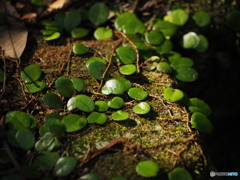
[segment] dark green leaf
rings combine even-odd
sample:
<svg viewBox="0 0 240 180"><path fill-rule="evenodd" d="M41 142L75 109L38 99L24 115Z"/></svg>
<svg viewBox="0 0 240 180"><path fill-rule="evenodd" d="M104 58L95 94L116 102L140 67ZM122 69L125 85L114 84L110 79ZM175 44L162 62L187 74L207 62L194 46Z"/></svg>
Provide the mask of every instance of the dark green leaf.
<svg viewBox="0 0 240 180"><path fill-rule="evenodd" d="M101 59L97 57L92 57L88 59L86 63L86 67L88 68L89 64L93 62L98 61L106 65L107 63L107 61L103 59Z"/></svg>
<svg viewBox="0 0 240 180"><path fill-rule="evenodd" d="M9 128L12 129L24 129L29 128L31 124L31 120L30 116L26 113L21 111L11 111L6 114L5 121Z"/></svg>
<svg viewBox="0 0 240 180"><path fill-rule="evenodd" d="M240 11L238 10L233 10L228 14L227 18L227 22L226 22L228 26L232 29L237 33L239 33L240 31Z"/></svg>
<svg viewBox="0 0 240 180"><path fill-rule="evenodd" d="M165 40L161 45L157 46L155 46L156 51L160 54L165 54L169 53L172 49L173 46L171 40L167 39L165 39Z"/></svg>
<svg viewBox="0 0 240 180"><path fill-rule="evenodd" d="M96 3L90 8L89 13L88 15L90 20L93 24L98 25L105 23L107 19L109 14L109 10L107 6L103 3L99 2L100 3Z"/></svg>
<svg viewBox="0 0 240 180"><path fill-rule="evenodd" d="M156 163L152 161L142 161L138 163L136 167L136 171L140 176L148 178L149 177L153 177L157 176L158 173L160 169L157 163Z"/></svg>
<svg viewBox="0 0 240 180"><path fill-rule="evenodd" d="M73 52L78 55L86 54L89 50L90 49L86 46L80 43L75 43L77 44L74 44L73 48Z"/></svg>
<svg viewBox="0 0 240 180"><path fill-rule="evenodd" d="M180 80L186 82L190 82L194 81L198 78L198 74L196 70L192 68L188 67L185 67L177 69L177 73L178 73L175 77Z"/></svg>
<svg viewBox="0 0 240 180"><path fill-rule="evenodd" d="M87 112L91 112L93 111L95 106L93 100L88 96L81 94L82 95L77 95L76 98L76 104L77 108L81 110L82 111Z"/></svg>
<svg viewBox="0 0 240 180"><path fill-rule="evenodd" d="M203 100L196 98L190 98L187 105L189 110L194 113L195 112L200 112L206 116L207 118L211 113L212 112L211 109L208 104L206 104Z"/></svg>
<svg viewBox="0 0 240 180"><path fill-rule="evenodd" d="M54 167L53 171L53 175L59 177L67 175L74 170L75 166L77 165L77 161L75 157L72 157L68 156L66 157L62 157L58 159Z"/></svg>
<svg viewBox="0 0 240 180"><path fill-rule="evenodd" d="M179 58L177 58L173 60L172 59L171 66L176 70L180 68L184 68L182 67L187 68L193 66L194 64L193 60L189 58L181 57Z"/></svg>
<svg viewBox="0 0 240 180"><path fill-rule="evenodd" d="M12 145L16 147L20 147L19 146L16 140L15 136L18 131L18 129L11 129L7 131L7 141Z"/></svg>
<svg viewBox="0 0 240 180"><path fill-rule="evenodd" d="M92 112L87 118L88 123L92 123L103 124L107 121L107 117L106 114L101 113L97 112Z"/></svg>
<svg viewBox="0 0 240 180"><path fill-rule="evenodd" d="M55 135L62 135L64 134L66 129L65 127L59 119L55 119L51 118L53 119L47 119L43 125L43 129L45 133L49 132Z"/></svg>
<svg viewBox="0 0 240 180"><path fill-rule="evenodd" d="M18 144L21 148L25 150L29 150L34 146L35 142L35 137L33 133L28 129L21 129L16 133L15 138L16 136L16 140Z"/></svg>
<svg viewBox="0 0 240 180"><path fill-rule="evenodd" d="M202 35L198 35L198 36L200 40L198 44L195 48L198 52L203 52L207 50L208 49L208 45L209 45L208 41L206 37Z"/></svg>
<svg viewBox="0 0 240 180"><path fill-rule="evenodd" d="M53 166L57 160L60 156L58 153L54 152L46 152L46 153L38 155L35 159L34 161L34 165L41 169L42 170L47 171L45 170L50 170Z"/></svg>
<svg viewBox="0 0 240 180"><path fill-rule="evenodd" d="M61 108L62 108L63 104L60 98L57 94L52 93L48 93L44 95L43 98L42 97L44 103L49 106L56 109Z"/></svg>
<svg viewBox="0 0 240 180"><path fill-rule="evenodd" d="M23 69L22 73L21 71L21 76L22 80L26 83L31 83L39 79L41 75L41 70L39 66L35 64L30 64L32 65L29 65Z"/></svg>
<svg viewBox="0 0 240 180"><path fill-rule="evenodd" d="M65 116L62 120L62 124L66 126L66 131L69 132L74 132L80 130L85 127L87 123L87 119L84 117L80 117L79 115L73 114L72 114Z"/></svg>
<svg viewBox="0 0 240 180"><path fill-rule="evenodd" d="M65 97L69 98L73 95L74 87L72 82L69 78L63 77L59 77L55 82L56 89L60 95L64 96Z"/></svg>
<svg viewBox="0 0 240 180"><path fill-rule="evenodd" d="M50 113L46 115L44 119L46 121L48 119L57 119L61 120L62 118L62 116L57 113Z"/></svg>
<svg viewBox="0 0 240 180"><path fill-rule="evenodd" d="M186 169L179 167L178 167L174 169L168 173L168 176L169 180L192 180L192 178L190 174Z"/></svg>
<svg viewBox="0 0 240 180"><path fill-rule="evenodd" d="M64 27L67 32L71 32L71 30L79 25L81 21L81 16L79 12L77 11L79 10L73 9L71 10L65 15L64 22Z"/></svg>
<svg viewBox="0 0 240 180"><path fill-rule="evenodd" d="M91 173L88 173L80 177L81 179L82 180L100 180L100 178L98 174L93 172L89 172Z"/></svg>
<svg viewBox="0 0 240 180"><path fill-rule="evenodd" d="M213 129L213 125L212 124L207 117L203 114L199 112L194 112L191 117L191 122L192 126L198 130L199 131L205 133L211 133Z"/></svg>
<svg viewBox="0 0 240 180"><path fill-rule="evenodd" d="M151 49L151 47L146 44L145 43L145 42L136 35L132 34L126 34L126 35L134 44L139 50L145 50L146 51Z"/></svg>
<svg viewBox="0 0 240 180"><path fill-rule="evenodd" d="M87 69L88 67L88 72L95 78L99 80L101 80L103 76L103 72L104 73L106 69L106 65L104 63L97 61L93 61L89 63Z"/></svg>
<svg viewBox="0 0 240 180"><path fill-rule="evenodd" d="M131 64L135 62L136 58L137 58L136 53L133 48L129 47L126 47L122 46L116 49L116 51L117 55L121 61L122 63L127 64Z"/></svg>

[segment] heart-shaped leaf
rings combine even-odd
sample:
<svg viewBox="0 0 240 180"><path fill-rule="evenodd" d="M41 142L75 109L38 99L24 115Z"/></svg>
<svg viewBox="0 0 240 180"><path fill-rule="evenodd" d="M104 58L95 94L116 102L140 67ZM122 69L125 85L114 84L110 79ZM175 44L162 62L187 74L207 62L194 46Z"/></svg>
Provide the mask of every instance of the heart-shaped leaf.
<svg viewBox="0 0 240 180"><path fill-rule="evenodd" d="M22 129L18 130L18 131L15 136L17 142L19 146L20 147L25 150L30 150L33 146L34 148L35 141L35 137L33 133L28 129Z"/></svg>
<svg viewBox="0 0 240 180"><path fill-rule="evenodd" d="M67 32L71 32L71 30L79 25L81 21L81 15L78 10L74 9L72 9L65 15L64 22L64 27Z"/></svg>
<svg viewBox="0 0 240 180"><path fill-rule="evenodd" d="M21 71L21 76L22 80L26 83L31 83L38 80L40 78L41 74L41 70L39 66L35 64L30 64L32 65L29 65L23 69L22 73Z"/></svg>
<svg viewBox="0 0 240 180"><path fill-rule="evenodd" d="M126 75L131 75L136 72L136 68L137 69L135 65L131 64L126 64L128 65L124 65L119 68L120 73Z"/></svg>
<svg viewBox="0 0 240 180"><path fill-rule="evenodd" d="M162 32L156 30L152 30L154 31L149 31L151 32L147 33L145 37L147 42L153 45L160 45L165 39Z"/></svg>
<svg viewBox="0 0 240 180"><path fill-rule="evenodd" d="M136 167L136 171L140 176L148 178L149 177L153 177L157 176L158 173L160 169L158 164L152 161L142 161L138 163Z"/></svg>
<svg viewBox="0 0 240 180"><path fill-rule="evenodd" d="M46 83L41 81L35 81L31 83L27 83L26 85L27 89L24 89L25 92L34 93L38 92L42 90L46 87Z"/></svg>
<svg viewBox="0 0 240 180"><path fill-rule="evenodd" d="M169 180L192 180L192 178L189 172L185 169L181 167L178 167L174 169L168 173L168 176Z"/></svg>
<svg viewBox="0 0 240 180"><path fill-rule="evenodd" d="M112 29L108 29L104 27L101 27L97 28L94 32L94 37L98 40L105 40L109 39L113 36L113 32Z"/></svg>
<svg viewBox="0 0 240 180"><path fill-rule="evenodd" d="M123 32L125 33L134 34L138 33L140 34L144 34L146 30L146 29L142 21L136 18L132 19L129 19L128 22L127 20L123 26Z"/></svg>
<svg viewBox="0 0 240 180"><path fill-rule="evenodd" d="M55 135L58 135L59 136L64 134L66 129L65 127L59 119L55 119L51 118L53 119L47 119L42 126L43 126L43 133L45 133L49 132Z"/></svg>
<svg viewBox="0 0 240 180"><path fill-rule="evenodd" d="M163 43L161 45L157 46L155 46L156 51L160 54L165 54L169 53L172 49L173 45L171 41L172 40L166 39L165 39Z"/></svg>
<svg viewBox="0 0 240 180"><path fill-rule="evenodd" d="M169 14L169 18L170 22L171 22L176 25L180 25L180 26L185 24L187 21L189 17L188 13L185 10L181 9L176 9L172 11Z"/></svg>
<svg viewBox="0 0 240 180"><path fill-rule="evenodd" d="M131 88L132 84L130 81L123 77L118 76L118 77L111 78L111 79L115 79L121 82L124 86L124 91L126 91Z"/></svg>
<svg viewBox="0 0 240 180"><path fill-rule="evenodd" d="M104 63L97 61L90 61L92 62L88 63L88 67L86 68L88 68L88 72L95 78L99 80L101 80L103 76L103 72L104 73L106 69L106 65Z"/></svg>
<svg viewBox="0 0 240 180"><path fill-rule="evenodd" d="M81 38L87 36L89 31L87 29L83 28L75 28L71 30L71 36L75 38Z"/></svg>
<svg viewBox="0 0 240 180"><path fill-rule="evenodd" d="M35 147L36 151L42 152L46 152L47 150L47 152L51 151L54 147L58 147L59 145L59 143L56 137L54 137L52 133L48 132L46 133L45 133L43 137L38 140L35 144Z"/></svg>
<svg viewBox="0 0 240 180"><path fill-rule="evenodd" d="M168 87L169 88L165 88L164 91L164 97L167 101L172 102L174 102L179 101L183 98L184 94L181 90L177 89L175 89Z"/></svg>
<svg viewBox="0 0 240 180"><path fill-rule="evenodd" d="M193 60L189 58L181 57L173 60L172 59L171 65L175 70L181 68L185 67L186 68L193 66L194 64Z"/></svg>
<svg viewBox="0 0 240 180"><path fill-rule="evenodd" d="M95 3L90 9L88 15L90 20L93 24L98 25L105 23L107 19L109 14L109 10L107 6L103 3L99 2L100 3Z"/></svg>
<svg viewBox="0 0 240 180"><path fill-rule="evenodd" d="M66 157L62 157L58 159L54 167L53 171L53 175L59 177L67 175L74 170L75 166L77 165L77 161L75 157L65 156Z"/></svg>
<svg viewBox="0 0 240 180"><path fill-rule="evenodd" d="M124 103L124 100L120 97L114 97L110 102L109 100L108 105L110 108L117 109L118 109L122 107Z"/></svg>
<svg viewBox="0 0 240 180"><path fill-rule="evenodd" d="M203 11L197 11L199 12L195 12L192 18L193 18L193 19L197 25L201 27L205 26L209 24L211 19L210 20L210 16L207 12Z"/></svg>
<svg viewBox="0 0 240 180"><path fill-rule="evenodd" d="M207 118L211 113L212 112L211 109L208 104L206 104L203 100L196 98L190 98L187 105L189 110L194 113L195 112L200 112L206 116Z"/></svg>
<svg viewBox="0 0 240 180"><path fill-rule="evenodd" d="M60 156L58 153L54 152L46 152L46 153L38 155L35 159L34 161L34 165L41 169L42 170L47 171L45 170L50 170L54 165L57 160Z"/></svg>
<svg viewBox="0 0 240 180"><path fill-rule="evenodd" d="M77 44L74 44L73 48L73 52L78 55L86 54L89 50L90 49L86 46L80 43L75 43Z"/></svg>
<svg viewBox="0 0 240 180"><path fill-rule="evenodd" d="M136 100L140 100L138 101L143 100L148 96L148 93L142 89L140 88L130 88L128 91L128 95L132 98Z"/></svg>
<svg viewBox="0 0 240 180"><path fill-rule="evenodd" d="M119 30L123 30L123 26L125 25L126 21L133 19L137 19L137 16L133 13L129 12L125 12L123 13L118 16L117 17L115 21L115 27Z"/></svg>
<svg viewBox="0 0 240 180"><path fill-rule="evenodd" d="M84 80L83 80L79 78L75 78L71 79L71 80L73 84L75 90L76 89L79 93L85 85L85 84Z"/></svg>
<svg viewBox="0 0 240 180"><path fill-rule="evenodd" d="M133 107L133 111L138 114L147 114L150 110L150 105L149 104L145 102L140 102L142 103L139 103Z"/></svg>
<svg viewBox="0 0 240 180"><path fill-rule="evenodd" d="M101 113L97 112L92 112L87 118L88 123L92 123L103 124L107 121L107 117L106 114Z"/></svg>
<svg viewBox="0 0 240 180"><path fill-rule="evenodd" d="M72 82L69 78L65 77L60 77L55 81L55 85L57 90L59 94L65 97L69 98L73 95L74 89L73 83Z"/></svg>
<svg viewBox="0 0 240 180"><path fill-rule="evenodd" d="M58 95L54 93L48 93L44 95L43 98L42 97L44 103L49 106L56 109L61 108L62 108L63 104L62 101Z"/></svg>
<svg viewBox="0 0 240 180"><path fill-rule="evenodd" d="M177 29L177 27L173 24L170 22L164 21L160 19L159 18L153 26L153 30L160 30L164 35L165 36L172 36L176 33Z"/></svg>
<svg viewBox="0 0 240 180"><path fill-rule="evenodd" d="M95 106L93 101L90 97L83 94L79 95L78 95L74 98L76 98L76 104L77 108L81 110L81 111L88 112L92 112L94 110Z"/></svg>
<svg viewBox="0 0 240 180"><path fill-rule="evenodd" d="M129 113L125 112L121 110L119 110L113 113L112 114L112 118L117 121L127 120L129 117Z"/></svg>
<svg viewBox="0 0 240 180"><path fill-rule="evenodd" d="M196 70L192 68L188 67L185 67L177 69L177 73L178 73L175 77L180 80L186 82L190 82L194 81L198 78L198 74Z"/></svg>
<svg viewBox="0 0 240 180"><path fill-rule="evenodd" d="M73 114L72 114L65 116L62 120L62 124L65 125L67 133L68 132L74 132L82 129L86 126L87 122L87 119L83 117L78 116L80 115Z"/></svg>
<svg viewBox="0 0 240 180"><path fill-rule="evenodd" d="M211 133L213 129L213 125L212 124L207 117L203 114L199 112L194 112L191 117L191 122L192 126L198 130L199 131L205 133Z"/></svg>
<svg viewBox="0 0 240 180"><path fill-rule="evenodd" d="M124 85L118 80L113 78L109 80L108 80L102 88L101 91L102 93L107 95L112 94L114 94L119 95L124 93L125 88Z"/></svg>
<svg viewBox="0 0 240 180"><path fill-rule="evenodd" d="M165 62L161 62L157 65L157 69L159 72L166 73L170 73L174 70L173 69L170 65L169 63Z"/></svg>
<svg viewBox="0 0 240 180"><path fill-rule="evenodd" d="M109 108L107 103L104 101L95 101L95 110L100 112L104 112L108 110L108 108Z"/></svg>
<svg viewBox="0 0 240 180"><path fill-rule="evenodd" d="M137 58L136 53L133 49L133 48L125 46L120 46L122 47L118 47L116 50L117 55L121 61L122 63L127 64L131 64L135 62L136 58Z"/></svg>
<svg viewBox="0 0 240 180"><path fill-rule="evenodd" d="M6 124L7 124L10 129L24 129L29 128L31 124L31 120L30 116L26 113L21 111L11 111L7 113L5 119Z"/></svg>

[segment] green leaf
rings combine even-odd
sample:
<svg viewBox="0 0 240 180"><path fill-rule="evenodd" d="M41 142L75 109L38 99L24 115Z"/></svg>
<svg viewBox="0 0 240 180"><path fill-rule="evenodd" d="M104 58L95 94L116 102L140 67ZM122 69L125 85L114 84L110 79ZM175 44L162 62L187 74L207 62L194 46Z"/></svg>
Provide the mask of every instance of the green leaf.
<svg viewBox="0 0 240 180"><path fill-rule="evenodd" d="M177 58L173 60L172 59L171 66L176 70L180 68L184 68L182 67L187 68L193 66L194 64L193 60L189 58L181 57L179 58Z"/></svg>
<svg viewBox="0 0 240 180"><path fill-rule="evenodd" d="M81 94L82 95L77 95L76 98L76 104L77 108L81 110L82 111L87 112L91 112L93 111L95 106L93 100L88 96Z"/></svg>
<svg viewBox="0 0 240 180"><path fill-rule="evenodd" d="M80 177L81 180L100 180L100 178L98 174L93 172L89 172L91 173L88 173Z"/></svg>
<svg viewBox="0 0 240 180"><path fill-rule="evenodd" d="M113 113L112 114L112 118L117 121L127 120L129 117L129 113L125 112L121 110L119 110Z"/></svg>
<svg viewBox="0 0 240 180"><path fill-rule="evenodd" d="M109 80L108 80L103 87L102 86L101 92L106 95L113 94L120 95L124 93L125 88L124 85L118 80L113 78Z"/></svg>
<svg viewBox="0 0 240 180"><path fill-rule="evenodd" d="M170 22L164 21L160 19L158 19L156 23L153 26L153 30L160 30L162 32L164 36L172 36L176 33L177 29L177 27L173 24Z"/></svg>
<svg viewBox="0 0 240 180"><path fill-rule="evenodd" d="M29 115L30 119L30 127L28 128L35 128L37 126L38 122L37 118L32 115Z"/></svg>
<svg viewBox="0 0 240 180"><path fill-rule="evenodd" d="M139 50L145 50L146 51L151 49L151 47L149 45L145 44L145 42L136 35L132 34L126 34L126 35L134 44Z"/></svg>
<svg viewBox="0 0 240 180"><path fill-rule="evenodd" d="M120 77L115 77L110 79L114 79L120 81L124 86L124 91L126 91L130 89L132 85L132 83L128 80L126 78L122 77L118 76Z"/></svg>
<svg viewBox="0 0 240 180"><path fill-rule="evenodd" d="M177 73L178 73L175 77L180 80L184 82L191 82L195 81L198 77L198 74L196 70L192 68L188 67L185 67L177 69Z"/></svg>
<svg viewBox="0 0 240 180"><path fill-rule="evenodd" d="M237 33L239 33L240 31L240 11L237 10L233 10L227 15L227 19L226 24Z"/></svg>
<svg viewBox="0 0 240 180"><path fill-rule="evenodd" d="M73 48L73 52L78 55L86 54L89 50L90 49L86 46L80 43L75 43L77 44L74 44Z"/></svg>
<svg viewBox="0 0 240 180"><path fill-rule="evenodd" d="M167 58L169 61L170 62L171 62L176 59L180 58L182 56L180 54L174 51L170 51L167 55L166 53Z"/></svg>
<svg viewBox="0 0 240 180"><path fill-rule="evenodd" d="M101 80L103 76L103 72L104 73L106 69L106 65L104 63L97 61L93 61L89 63L87 69L88 67L88 72L95 78L99 80Z"/></svg>
<svg viewBox="0 0 240 180"><path fill-rule="evenodd" d="M181 9L176 9L172 11L171 11L169 15L169 18L170 22L176 25L180 25L180 26L185 24L187 21L189 17L188 13L185 10Z"/></svg>
<svg viewBox="0 0 240 180"><path fill-rule="evenodd" d="M51 30L47 29L44 29L39 31L44 35L49 36L53 35L56 31L57 30L53 30L49 29Z"/></svg>
<svg viewBox="0 0 240 180"><path fill-rule="evenodd" d="M33 133L28 129L21 129L16 133L15 138L16 136L16 140L19 146L20 147L25 150L29 150L34 146L35 142L35 137Z"/></svg>
<svg viewBox="0 0 240 180"><path fill-rule="evenodd" d="M193 19L198 26L203 27L209 24L211 20L210 17L210 16L207 12L203 11L197 11L199 12L195 12L193 16Z"/></svg>
<svg viewBox="0 0 240 180"><path fill-rule="evenodd" d="M15 136L18 131L18 129L11 129L7 131L7 141L12 145L16 147L20 147L19 146L16 140Z"/></svg>
<svg viewBox="0 0 240 180"><path fill-rule="evenodd" d="M77 11L79 10L74 9L70 10L65 16L64 21L64 27L66 31L70 33L72 29L77 27L80 24L81 20L81 16L79 12Z"/></svg>
<svg viewBox="0 0 240 180"><path fill-rule="evenodd" d="M107 121L107 117L106 114L101 113L97 112L92 112L87 118L88 123L92 123L103 124Z"/></svg>
<svg viewBox="0 0 240 180"><path fill-rule="evenodd" d="M88 30L84 28L75 28L71 30L71 36L74 38L80 38L84 37L88 35L89 30Z"/></svg>
<svg viewBox="0 0 240 180"><path fill-rule="evenodd" d="M4 73L0 68L0 82L1 84L4 80Z"/></svg>
<svg viewBox="0 0 240 180"><path fill-rule="evenodd" d="M98 61L106 65L107 63L107 61L103 59L101 59L97 57L92 57L88 59L86 63L86 67L88 68L89 64L93 62Z"/></svg>
<svg viewBox="0 0 240 180"><path fill-rule="evenodd" d="M137 58L136 53L133 48L124 46L120 46L122 47L118 47L116 50L117 55L121 61L122 63L127 64L131 64L135 62L136 58Z"/></svg>
<svg viewBox="0 0 240 180"><path fill-rule="evenodd" d="M106 22L109 14L109 10L107 6L103 3L99 3L101 2L97 3L96 3L90 8L89 13L88 15L91 22L95 25L97 25L97 26Z"/></svg>
<svg viewBox="0 0 240 180"><path fill-rule="evenodd" d="M72 114L65 116L62 120L62 124L65 125L67 133L68 132L74 132L82 129L86 126L87 122L87 119L84 117L80 117L79 115L73 114Z"/></svg>
<svg viewBox="0 0 240 180"><path fill-rule="evenodd" d="M7 125L10 129L19 129L17 130L29 128L31 124L31 120L30 116L26 113L21 111L11 111L6 114L5 121Z"/></svg>
<svg viewBox="0 0 240 180"><path fill-rule="evenodd" d="M76 103L76 97L73 97L69 99L67 103L67 110L71 111L76 109L77 108Z"/></svg>
<svg viewBox="0 0 240 180"><path fill-rule="evenodd" d="M147 114L150 110L151 109L149 104L145 102L140 102L142 103L139 103L133 107L133 111L138 114Z"/></svg>
<svg viewBox="0 0 240 180"><path fill-rule="evenodd" d="M155 30L153 30L151 31L145 35L146 41L151 44L154 45L160 45L165 39L162 32Z"/></svg>
<svg viewBox="0 0 240 180"><path fill-rule="evenodd" d="M94 32L94 37L98 40L106 40L110 39L113 35L113 33L112 29L108 29L104 27L101 27L97 28Z"/></svg>
<svg viewBox="0 0 240 180"><path fill-rule="evenodd" d="M159 46L155 46L156 51L160 54L166 54L170 52L171 51L173 46L171 40L167 39L165 39L165 41Z"/></svg>
<svg viewBox="0 0 240 180"><path fill-rule="evenodd" d="M24 89L24 91L30 93L34 93L38 92L42 90L46 87L46 83L42 81L35 81L31 83L27 83L26 85L27 89Z"/></svg>
<svg viewBox="0 0 240 180"><path fill-rule="evenodd" d="M24 176L30 179L39 179L41 176L41 174L35 166L31 165L25 165L27 164L21 166L22 173L24 174Z"/></svg>
<svg viewBox="0 0 240 180"><path fill-rule="evenodd" d="M136 72L136 68L137 69L135 65L131 64L126 64L128 65L124 65L119 68L120 73L126 75L131 75Z"/></svg>
<svg viewBox="0 0 240 180"><path fill-rule="evenodd" d="M206 116L207 117L212 113L211 109L208 104L206 104L203 100L196 98L190 98L187 105L189 110L194 113L195 112L200 112Z"/></svg>
<svg viewBox="0 0 240 180"><path fill-rule="evenodd" d="M129 12L125 12L121 14L116 18L115 23L115 27L119 30L123 30L124 26L126 22L132 19L137 19L137 16L133 13Z"/></svg>
<svg viewBox="0 0 240 180"><path fill-rule="evenodd" d="M168 73L167 74L172 72L173 70L173 69L170 65L169 63L165 62L160 62L157 66L157 70L160 72L164 73Z"/></svg>
<svg viewBox="0 0 240 180"><path fill-rule="evenodd" d="M203 52L207 50L208 49L208 45L209 45L208 41L206 37L202 35L198 35L198 37L200 40L198 44L195 48L195 50L197 50L199 52Z"/></svg>
<svg viewBox="0 0 240 180"><path fill-rule="evenodd" d="M104 101L95 101L95 110L100 112L104 112L108 110L108 108L109 108L107 103Z"/></svg>
<svg viewBox="0 0 240 180"><path fill-rule="evenodd" d="M149 177L153 177L157 176L158 173L160 169L157 163L156 163L152 161L142 161L138 163L136 167L136 171L140 176L148 178Z"/></svg>
<svg viewBox="0 0 240 180"><path fill-rule="evenodd" d="M125 33L134 34L138 33L140 34L144 34L146 30L146 29L142 21L138 19L134 18L135 19L129 19L128 22L127 20L123 26L123 32Z"/></svg>
<svg viewBox="0 0 240 180"><path fill-rule="evenodd" d="M44 122L43 126L43 129L45 133L49 132L57 136L59 136L64 134L66 129L65 127L59 119L55 119L51 118L53 119L48 119Z"/></svg>
<svg viewBox="0 0 240 180"><path fill-rule="evenodd" d="M62 157L58 159L54 167L53 171L53 175L59 177L67 175L74 170L75 166L77 165L77 161L75 157L72 157L68 156L66 157Z"/></svg>
<svg viewBox="0 0 240 180"><path fill-rule="evenodd" d="M198 45L200 41L200 39L196 33L194 32L190 32L186 34L185 34L182 39L182 42L181 43L183 48L187 49L196 48Z"/></svg>
<svg viewBox="0 0 240 180"><path fill-rule="evenodd" d="M130 88L128 91L128 95L132 98L136 100L140 100L138 101L143 100L148 96L148 93L142 89L140 88Z"/></svg>
<svg viewBox="0 0 240 180"><path fill-rule="evenodd" d="M58 153L54 152L46 152L46 153L38 155L34 160L34 165L38 167L39 168L44 171L49 170L53 167L55 163L60 156Z"/></svg>
<svg viewBox="0 0 240 180"><path fill-rule="evenodd" d="M108 105L110 108L117 109L118 109L122 107L124 103L124 100L120 97L114 97L110 102L109 100Z"/></svg>
<svg viewBox="0 0 240 180"><path fill-rule="evenodd" d="M60 29L64 29L64 25L65 13L64 14L61 10L60 12L57 12L54 16L54 22L57 24L55 26L59 27Z"/></svg>
<svg viewBox="0 0 240 180"><path fill-rule="evenodd" d="M165 88L164 91L164 97L167 101L172 102L174 102L179 101L183 98L184 94L181 90L177 89L175 89L168 87L169 88Z"/></svg>
<svg viewBox="0 0 240 180"><path fill-rule="evenodd" d="M109 180L126 180L128 179L122 176L116 176L118 177L113 177Z"/></svg>
<svg viewBox="0 0 240 180"><path fill-rule="evenodd" d="M198 130L199 131L205 133L211 133L213 129L213 125L212 124L207 117L203 114L199 112L194 112L191 117L191 122L192 126Z"/></svg>
<svg viewBox="0 0 240 180"><path fill-rule="evenodd" d="M31 0L31 3L37 6L42 6L47 5L45 4L47 3L42 0Z"/></svg>
<svg viewBox="0 0 240 180"><path fill-rule="evenodd" d="M38 80L40 78L41 74L41 70L39 66L35 64L30 64L32 65L29 65L23 69L22 73L21 71L21 76L22 80L26 83L31 83Z"/></svg>
<svg viewBox="0 0 240 180"><path fill-rule="evenodd" d="M61 120L62 118L62 116L57 113L50 113L46 115L44 119L46 121L48 119L57 119Z"/></svg>
<svg viewBox="0 0 240 180"><path fill-rule="evenodd" d="M75 90L76 89L79 93L85 85L85 84L84 80L83 80L79 78L75 78L71 79L71 80L73 84Z"/></svg>
<svg viewBox="0 0 240 180"><path fill-rule="evenodd" d="M192 180L192 178L190 174L186 169L179 167L178 167L174 169L168 173L168 176L169 180Z"/></svg>
<svg viewBox="0 0 240 180"><path fill-rule="evenodd" d="M46 36L42 39L48 41L57 39L61 36L60 32L56 32L54 33L50 36Z"/></svg>
<svg viewBox="0 0 240 180"><path fill-rule="evenodd" d="M48 93L44 95L43 98L42 97L44 103L52 108L59 109L57 108L62 108L63 106L62 100L60 98L57 94L52 93Z"/></svg>
<svg viewBox="0 0 240 180"><path fill-rule="evenodd" d="M72 82L69 78L65 77L59 77L55 82L56 89L60 95L61 95L65 97L70 98L72 96L74 91L74 87Z"/></svg>
<svg viewBox="0 0 240 180"><path fill-rule="evenodd" d="M55 147L58 147L59 146L58 142L59 143L56 137L54 137L54 135L52 133L48 132L46 133L45 133L43 137L42 137L35 143L35 147L36 151L40 152L47 151L49 152L50 151Z"/></svg>

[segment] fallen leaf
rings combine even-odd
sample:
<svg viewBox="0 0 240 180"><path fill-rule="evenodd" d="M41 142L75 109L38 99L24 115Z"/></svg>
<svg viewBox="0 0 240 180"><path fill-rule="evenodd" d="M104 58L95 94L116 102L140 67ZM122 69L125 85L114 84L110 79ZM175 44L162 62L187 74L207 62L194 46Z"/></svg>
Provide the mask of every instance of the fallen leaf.
<svg viewBox="0 0 240 180"><path fill-rule="evenodd" d="M20 18L23 20L24 19L31 19L37 17L37 14L35 13L28 13L24 15Z"/></svg>
<svg viewBox="0 0 240 180"><path fill-rule="evenodd" d="M53 10L62 8L65 4L69 2L69 0L57 0L51 4L47 10L49 12L53 11Z"/></svg>
<svg viewBox="0 0 240 180"><path fill-rule="evenodd" d="M23 22L21 21L19 16L15 9L10 3L5 1L1 1L0 4L0 11L6 18L6 22L0 26L0 45L4 51L6 56L9 56L13 58L20 57L22 54L24 50L26 45L28 32Z"/></svg>

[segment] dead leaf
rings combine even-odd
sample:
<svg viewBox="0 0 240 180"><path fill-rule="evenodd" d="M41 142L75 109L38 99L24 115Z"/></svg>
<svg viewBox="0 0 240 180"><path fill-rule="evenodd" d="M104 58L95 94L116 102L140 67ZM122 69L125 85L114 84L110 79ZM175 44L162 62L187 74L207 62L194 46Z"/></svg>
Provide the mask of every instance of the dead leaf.
<svg viewBox="0 0 240 180"><path fill-rule="evenodd" d="M47 10L49 12L53 11L53 10L62 8L63 6L69 2L69 0L57 0L51 4Z"/></svg>
<svg viewBox="0 0 240 180"><path fill-rule="evenodd" d="M5 52L5 55L14 58L19 58L22 54L24 50L26 45L28 32L23 22L21 21L19 16L15 9L10 3L5 1L1 1L0 4L0 11L6 18L6 23L0 26L0 45Z"/></svg>
<svg viewBox="0 0 240 180"><path fill-rule="evenodd" d="M24 15L21 17L22 20L27 19L31 19L37 17L37 14L35 13L28 13Z"/></svg>

